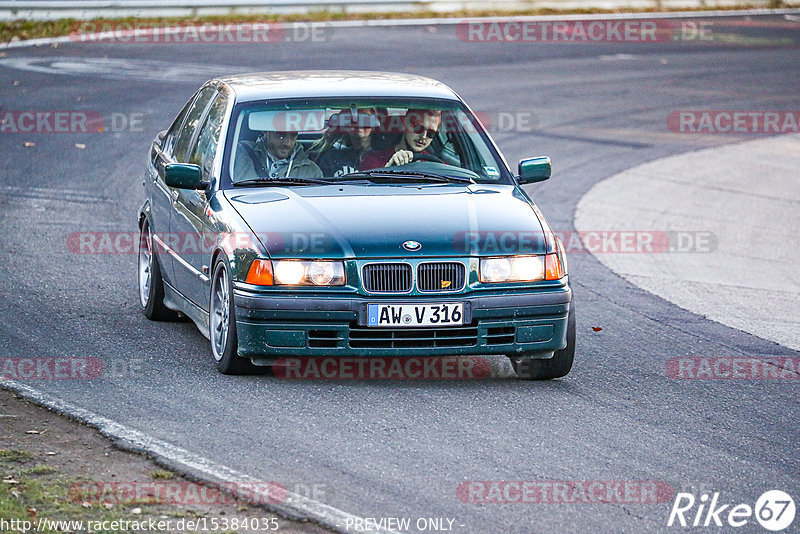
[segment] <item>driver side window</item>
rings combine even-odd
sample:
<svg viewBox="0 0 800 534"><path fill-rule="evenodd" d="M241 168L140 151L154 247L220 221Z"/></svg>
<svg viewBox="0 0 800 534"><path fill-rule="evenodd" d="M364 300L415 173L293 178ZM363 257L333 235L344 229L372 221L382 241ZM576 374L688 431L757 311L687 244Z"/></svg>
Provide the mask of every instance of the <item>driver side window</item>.
<svg viewBox="0 0 800 534"><path fill-rule="evenodd" d="M166 135L162 145L163 152L167 154L171 154L175 142L181 129L183 123L188 110L194 100L196 95L193 96L184 106L173 122Z"/></svg>
<svg viewBox="0 0 800 534"><path fill-rule="evenodd" d="M224 118L228 100L224 95L220 94L214 102L208 114L200 131L197 143L189 159L189 163L200 165L204 179L209 180L213 171L214 159L216 154L220 136L222 123Z"/></svg>
<svg viewBox="0 0 800 534"><path fill-rule="evenodd" d="M188 111L184 125L177 138L174 149L173 154L175 161L183 163L187 162L188 152L197 129L204 112L211 100L216 95L216 88L208 86L204 88L200 93Z"/></svg>

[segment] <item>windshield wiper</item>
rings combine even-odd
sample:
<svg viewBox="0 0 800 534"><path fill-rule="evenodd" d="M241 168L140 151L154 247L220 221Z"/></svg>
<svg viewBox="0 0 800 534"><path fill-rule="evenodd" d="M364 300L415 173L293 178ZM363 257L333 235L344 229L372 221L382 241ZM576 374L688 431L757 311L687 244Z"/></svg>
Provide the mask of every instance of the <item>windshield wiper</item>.
<svg viewBox="0 0 800 534"><path fill-rule="evenodd" d="M461 183L474 183L472 179L464 177L451 176L433 173L414 171L404 171L387 169L389 170L381 170L359 171L342 175L338 178L343 179L356 177L403 179L417 181L430 181L442 183L456 182Z"/></svg>
<svg viewBox="0 0 800 534"><path fill-rule="evenodd" d="M233 186L248 185L281 186L294 185L315 185L319 184L328 185L332 183L329 181L311 178L278 178L274 179L268 178L253 178L255 179L250 179L234 182Z"/></svg>

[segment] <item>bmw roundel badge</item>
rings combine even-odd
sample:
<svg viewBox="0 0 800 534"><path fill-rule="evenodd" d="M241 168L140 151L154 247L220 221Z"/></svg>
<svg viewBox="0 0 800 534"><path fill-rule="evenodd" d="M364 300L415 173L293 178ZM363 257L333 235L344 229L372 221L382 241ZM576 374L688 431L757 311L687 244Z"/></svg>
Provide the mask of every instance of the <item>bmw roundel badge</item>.
<svg viewBox="0 0 800 534"><path fill-rule="evenodd" d="M402 244L403 248L409 251L415 251L420 250L422 246L421 243L417 242L418 241L408 240L410 241L406 241Z"/></svg>

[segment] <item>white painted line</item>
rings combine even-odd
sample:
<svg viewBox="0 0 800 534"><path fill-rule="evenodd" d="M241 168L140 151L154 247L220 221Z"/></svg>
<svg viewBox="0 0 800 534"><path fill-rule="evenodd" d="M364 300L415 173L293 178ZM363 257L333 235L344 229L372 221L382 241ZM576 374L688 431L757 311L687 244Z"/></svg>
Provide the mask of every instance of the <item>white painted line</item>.
<svg viewBox="0 0 800 534"><path fill-rule="evenodd" d="M74 405L24 384L9 380L0 379L0 387L14 392L26 399L59 414L65 415L99 430L102 435L112 440L120 448L139 453L145 453L167 467L196 480L209 483L243 482L254 484L253 493L258 494L257 483L265 482L171 444L152 437L142 432ZM293 520L309 520L337 532L352 533L344 528L347 520L365 522L362 518L293 492L287 490L285 502L265 504L268 500L266 493L261 491L255 504ZM393 533L389 530L360 530L360 532Z"/></svg>
<svg viewBox="0 0 800 534"><path fill-rule="evenodd" d="M384 19L280 23L288 30L305 30L309 27L339 29L349 28L372 27L444 26L467 22L527 22L574 21L632 20L671 19L706 18L775 15L800 16L800 7L789 9L762 9L705 11L699 12L693 11L645 13L582 14L562 15L474 17L449 18L445 17L417 19ZM0 49L8 49L32 46L48 46L52 44L71 43L84 44L73 36L62 36L60 37L34 39L0 43ZM143 25L149 24L142 21ZM98 44L104 44L101 40Z"/></svg>
<svg viewBox="0 0 800 534"><path fill-rule="evenodd" d="M45 200L83 202L91 203L104 202L108 202L110 198L88 194L84 191L68 189L59 189L39 187L28 187L4 185L0 187L0 193L6 195L28 197Z"/></svg>
<svg viewBox="0 0 800 534"><path fill-rule="evenodd" d="M164 82L178 80L194 80L199 83L211 78L236 72L242 72L242 68L228 65L196 64L179 63L163 61L102 57L44 56L13 56L0 59L0 65L16 69L58 75L90 76L127 81L155 81Z"/></svg>
<svg viewBox="0 0 800 534"><path fill-rule="evenodd" d="M577 232L649 233L668 238L660 253L606 253L609 249L591 251L599 261L630 283L700 316L800 351L800 278L797 267L800 262L800 250L797 246L797 232L800 222L800 134L790 133L798 130L797 121L783 121L785 134L768 133L767 137L664 157L625 170L593 185L580 200L575 208L574 223ZM740 140L745 134L732 134L729 142ZM744 127L757 131L758 124ZM702 137L706 133L683 134ZM720 131L711 135L725 135Z"/></svg>

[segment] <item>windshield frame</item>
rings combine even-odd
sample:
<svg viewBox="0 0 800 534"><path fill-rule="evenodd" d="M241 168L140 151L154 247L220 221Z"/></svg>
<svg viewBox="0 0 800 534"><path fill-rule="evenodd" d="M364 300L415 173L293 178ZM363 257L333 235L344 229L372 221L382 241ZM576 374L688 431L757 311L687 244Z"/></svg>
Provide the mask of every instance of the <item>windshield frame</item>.
<svg viewBox="0 0 800 534"><path fill-rule="evenodd" d="M516 185L516 179L493 140L472 111L463 101L456 99L421 97L381 96L357 96L353 97L334 95L312 97L269 99L236 102L231 110L225 140L220 180L220 191L236 187L231 175L231 159L233 155L237 126L241 113L258 108L273 109L285 106L300 105L307 107L315 106L319 108L327 108L332 103L353 102L358 108L385 107L390 103L402 103L425 108L438 108L461 112L468 118L474 130L467 134L479 138L493 159L500 175L497 180L476 180L475 184L500 185ZM348 183L347 179L323 176L322 180L331 181L332 185ZM285 187L296 187L287 183Z"/></svg>

